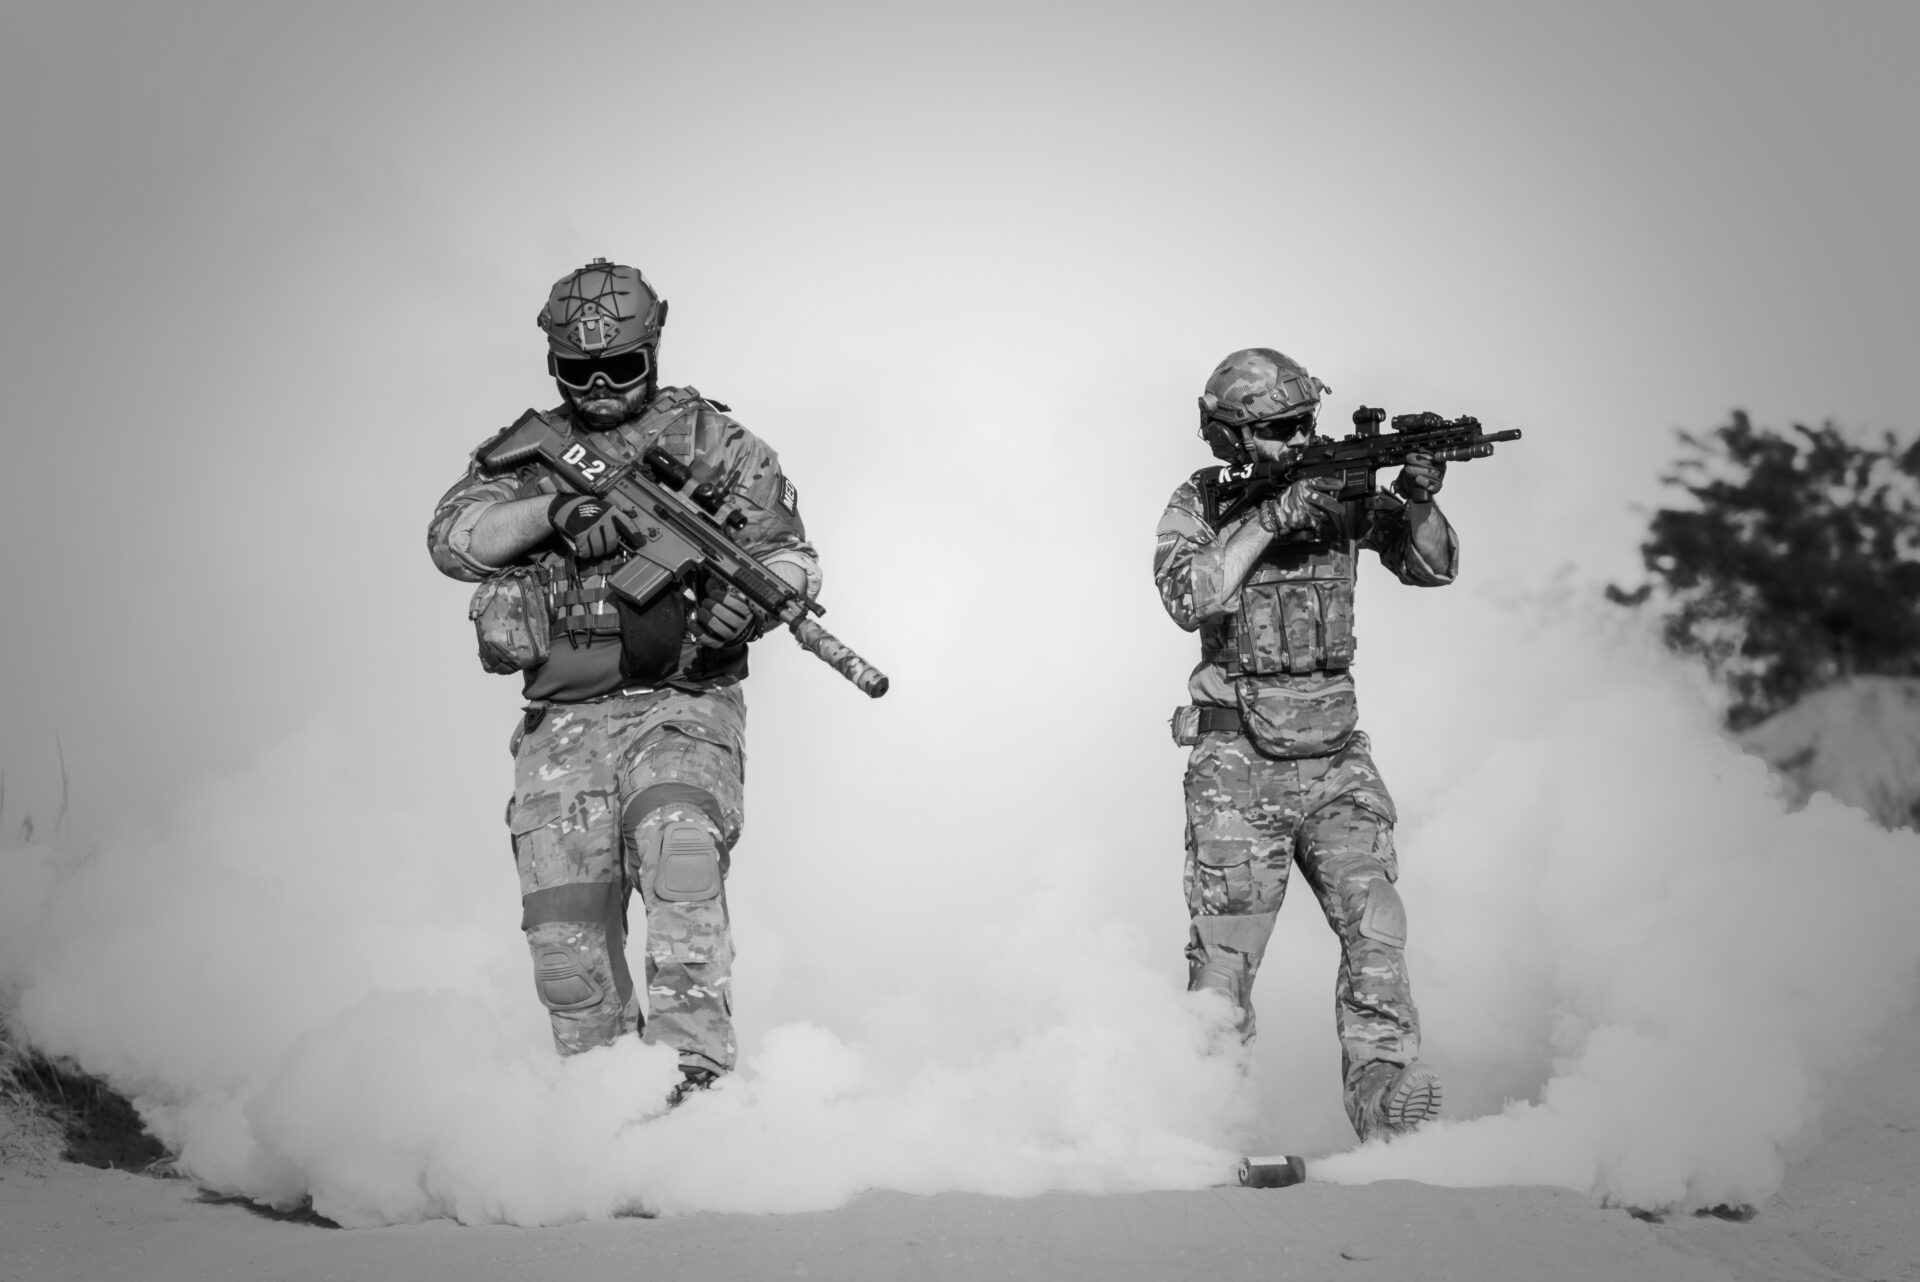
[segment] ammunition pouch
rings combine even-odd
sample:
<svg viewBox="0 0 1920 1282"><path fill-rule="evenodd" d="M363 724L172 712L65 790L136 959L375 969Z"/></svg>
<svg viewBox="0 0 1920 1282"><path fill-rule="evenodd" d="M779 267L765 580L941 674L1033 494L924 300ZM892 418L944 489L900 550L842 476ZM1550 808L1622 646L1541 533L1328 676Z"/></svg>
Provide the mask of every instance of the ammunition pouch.
<svg viewBox="0 0 1920 1282"><path fill-rule="evenodd" d="M571 562L562 562L558 571L550 573L547 605L551 634L566 636L577 643L597 636L613 636L623 631L619 603L608 586L606 573L598 571L584 574Z"/></svg>
<svg viewBox="0 0 1920 1282"><path fill-rule="evenodd" d="M1221 638L1219 659L1232 673L1258 676L1297 675L1349 668L1355 654L1354 617L1355 558L1350 544L1282 546L1269 551L1240 590L1238 608L1227 617L1227 626Z"/></svg>

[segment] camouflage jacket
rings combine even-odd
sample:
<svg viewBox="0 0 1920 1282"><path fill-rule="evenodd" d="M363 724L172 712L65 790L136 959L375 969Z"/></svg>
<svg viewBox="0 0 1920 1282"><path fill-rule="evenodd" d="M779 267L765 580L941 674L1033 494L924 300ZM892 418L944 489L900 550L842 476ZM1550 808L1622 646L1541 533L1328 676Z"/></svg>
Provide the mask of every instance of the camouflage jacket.
<svg viewBox="0 0 1920 1282"><path fill-rule="evenodd" d="M1451 582L1458 571L1458 538L1436 505L1431 512L1445 533L1446 564L1431 566L1412 541L1406 505L1389 492L1344 503L1329 535L1313 540L1279 539L1269 545L1239 586L1225 582L1224 548L1233 533L1258 514L1251 512L1216 530L1208 517L1194 478L1176 489L1158 525L1154 577L1164 607L1180 628L1201 633L1202 655L1188 682L1194 703L1238 707L1255 743L1274 756L1312 756L1338 751L1357 725L1357 704L1349 668L1356 648L1353 621L1358 552L1369 548L1403 584L1437 587Z"/></svg>
<svg viewBox="0 0 1920 1282"><path fill-rule="evenodd" d="M569 703L639 684L698 690L735 682L746 674L745 643L718 649L699 645L683 624L689 612L686 591L664 593L648 610L654 632L677 637L678 653L638 682L623 660L622 620L604 585L608 566L578 567L557 538L539 544L512 567L496 567L477 560L470 551L473 529L492 504L559 492L560 488L542 464L532 462L510 472L490 473L471 461L466 474L438 501L428 529L428 548L436 567L452 578L475 583L520 566L531 567L547 592L552 646L546 661L526 673L527 697ZM741 547L767 563L791 562L804 571L810 595L820 591L820 567L798 511L796 489L782 472L776 452L727 414L726 409L689 388L662 388L637 420L594 434L595 446L625 462L658 445L724 490L749 519L735 536ZM563 404L547 414L586 432ZM632 659L633 617L628 612L626 654Z"/></svg>

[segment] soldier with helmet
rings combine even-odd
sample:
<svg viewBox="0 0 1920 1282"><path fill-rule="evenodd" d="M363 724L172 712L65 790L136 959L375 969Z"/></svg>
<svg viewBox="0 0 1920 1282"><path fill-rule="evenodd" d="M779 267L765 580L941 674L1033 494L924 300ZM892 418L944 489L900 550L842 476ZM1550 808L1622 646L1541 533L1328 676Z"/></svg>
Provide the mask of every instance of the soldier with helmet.
<svg viewBox="0 0 1920 1282"><path fill-rule="evenodd" d="M1202 495L1207 468L1176 489L1158 526L1154 576L1164 607L1181 629L1200 632L1202 658L1189 679L1190 704L1175 713L1175 738L1193 749L1185 778L1189 990L1216 989L1231 1002L1244 1043L1255 1036L1252 988L1294 865L1298 865L1341 943L1335 1000L1346 1112L1361 1139L1407 1131L1438 1114L1441 1092L1437 1074L1419 1059L1420 1030L1405 963L1406 915L1396 886L1395 807L1358 723L1352 666L1357 557L1366 548L1406 585L1439 586L1452 582L1459 566L1456 534L1433 500L1444 476L1444 462L1417 454L1403 468L1391 491L1342 502L1317 483L1302 480L1231 520L1216 523ZM1325 385L1279 351L1257 347L1232 353L1215 369L1200 400L1200 434L1223 462L1278 461L1311 438Z"/></svg>
<svg viewBox="0 0 1920 1282"><path fill-rule="evenodd" d="M676 1103L734 1067L730 935L724 877L742 826L747 647L767 621L719 576L660 592L641 608L608 591L608 576L639 541L627 517L597 498L569 493L536 462L496 474L475 463L438 503L428 530L429 552L442 573L478 584L471 610L488 670L521 675L526 706L512 739L516 779L508 817L536 986L561 1054L582 1052L633 1031L676 1050L683 1076L670 1098ZM598 258L558 280L537 317L562 402L545 417L623 463L659 446L719 490L746 516L736 541L796 591L818 595L821 569L798 512L797 494L771 449L696 389L658 385L658 352L667 306L636 269ZM646 938L644 1003L625 961L629 895L635 891L643 904Z"/></svg>

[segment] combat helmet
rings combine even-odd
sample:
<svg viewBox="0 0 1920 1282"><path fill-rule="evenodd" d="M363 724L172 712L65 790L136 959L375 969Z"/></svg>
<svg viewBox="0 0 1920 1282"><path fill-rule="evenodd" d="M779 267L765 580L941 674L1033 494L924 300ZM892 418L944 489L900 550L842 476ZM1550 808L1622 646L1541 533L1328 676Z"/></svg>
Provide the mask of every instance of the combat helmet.
<svg viewBox="0 0 1920 1282"><path fill-rule="evenodd" d="M584 389L597 373L618 390L656 382L658 341L669 308L635 268L596 258L556 281L536 320L549 339L548 368L563 388Z"/></svg>
<svg viewBox="0 0 1920 1282"><path fill-rule="evenodd" d="M1217 458L1234 461L1242 452L1240 429L1248 424L1315 413L1322 395L1332 390L1295 361L1274 349L1254 348L1237 351L1225 357L1213 371L1199 400L1200 434Z"/></svg>

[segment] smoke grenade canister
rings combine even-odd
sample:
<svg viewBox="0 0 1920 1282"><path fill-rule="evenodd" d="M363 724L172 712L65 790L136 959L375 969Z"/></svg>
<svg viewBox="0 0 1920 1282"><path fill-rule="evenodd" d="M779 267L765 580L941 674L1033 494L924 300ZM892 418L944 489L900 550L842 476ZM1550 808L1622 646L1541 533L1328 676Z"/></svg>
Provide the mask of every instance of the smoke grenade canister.
<svg viewBox="0 0 1920 1282"><path fill-rule="evenodd" d="M1241 1186L1255 1188L1282 1188L1303 1182L1306 1176L1304 1159L1294 1155L1260 1156L1244 1158L1239 1167L1238 1176Z"/></svg>

